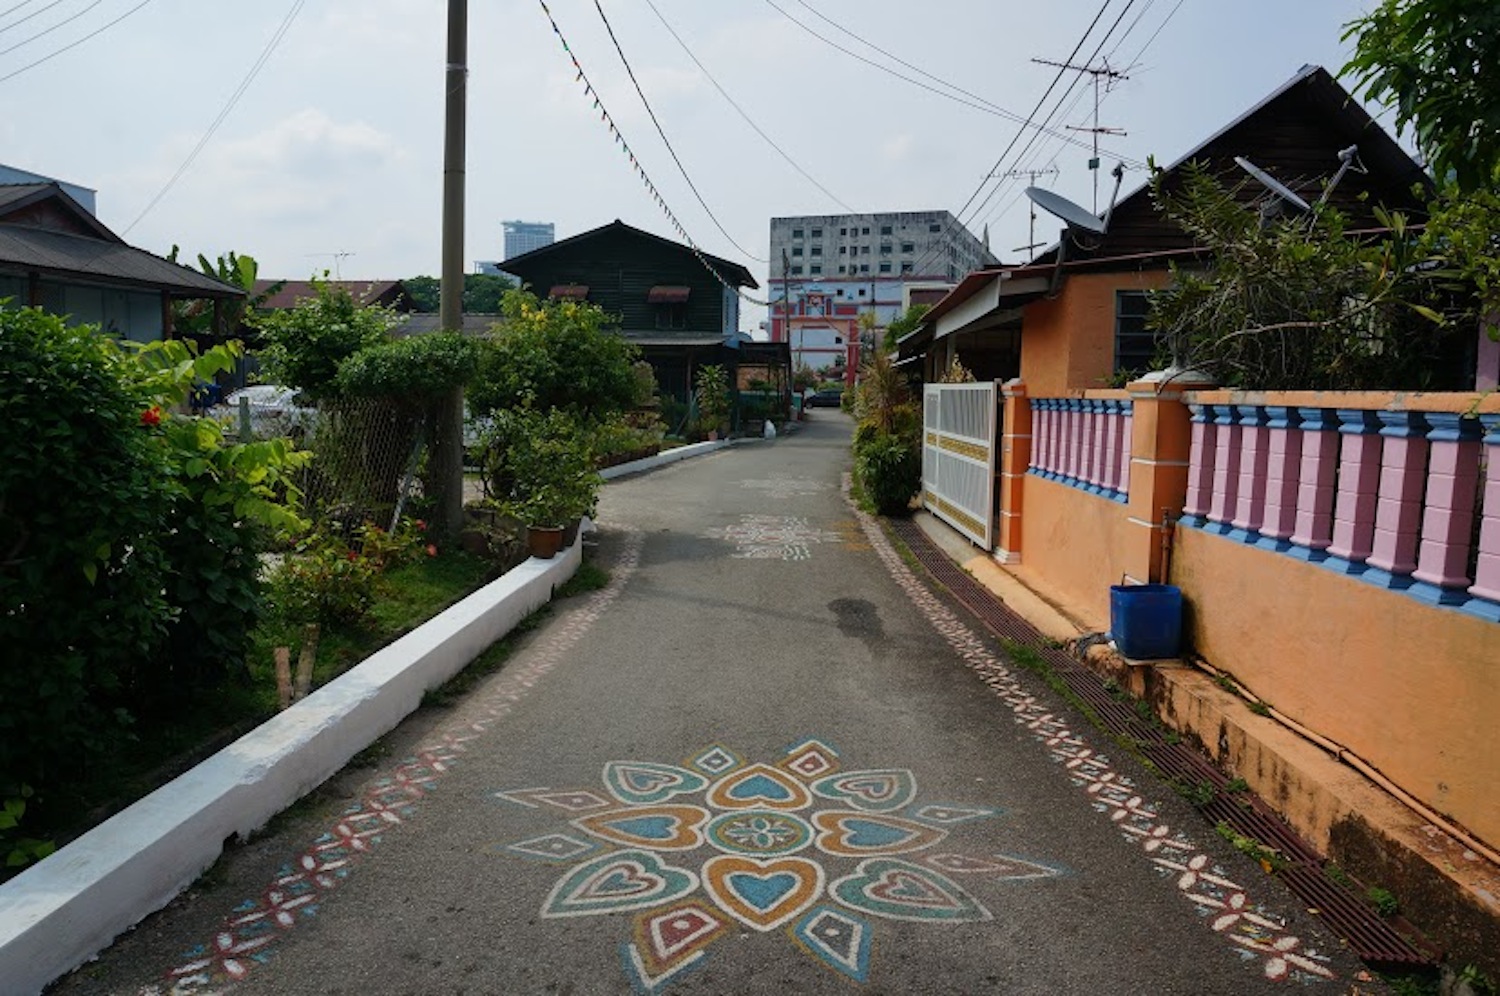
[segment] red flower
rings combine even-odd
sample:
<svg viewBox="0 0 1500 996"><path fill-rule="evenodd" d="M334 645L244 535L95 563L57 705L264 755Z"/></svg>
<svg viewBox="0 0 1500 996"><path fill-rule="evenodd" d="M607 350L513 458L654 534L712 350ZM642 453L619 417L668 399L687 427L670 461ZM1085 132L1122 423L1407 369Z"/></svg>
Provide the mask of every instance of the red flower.
<svg viewBox="0 0 1500 996"><path fill-rule="evenodd" d="M432 557L436 557L438 554L438 547L434 544L428 544L426 547L427 556Z"/></svg>
<svg viewBox="0 0 1500 996"><path fill-rule="evenodd" d="M154 406L143 411L140 417L140 424L144 426L153 427L158 426L162 420L162 413L160 407Z"/></svg>
<svg viewBox="0 0 1500 996"><path fill-rule="evenodd" d="M358 556L357 551L351 550L347 552L347 558L350 562L354 562L358 560Z"/></svg>
<svg viewBox="0 0 1500 996"><path fill-rule="evenodd" d="M415 528L419 531L425 532L427 527L424 520L419 519L414 521Z"/></svg>

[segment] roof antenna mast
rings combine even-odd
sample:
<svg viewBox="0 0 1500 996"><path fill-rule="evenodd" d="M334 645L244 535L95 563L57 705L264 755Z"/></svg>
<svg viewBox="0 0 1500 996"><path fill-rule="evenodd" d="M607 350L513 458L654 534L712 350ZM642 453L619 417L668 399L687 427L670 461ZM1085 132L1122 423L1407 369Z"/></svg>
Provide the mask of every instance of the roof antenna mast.
<svg viewBox="0 0 1500 996"><path fill-rule="evenodd" d="M1068 126L1069 130L1092 133L1093 139L1093 153L1088 165L1093 174L1093 208L1096 215L1098 210L1099 176L1100 162L1099 136L1103 134L1124 136L1128 133L1123 129L1114 127L1100 127L1099 122L1101 87L1107 94L1116 82L1130 79L1125 72L1113 69L1105 58L1097 65L1080 65L1033 57L1032 62L1093 76L1094 102L1092 127Z"/></svg>

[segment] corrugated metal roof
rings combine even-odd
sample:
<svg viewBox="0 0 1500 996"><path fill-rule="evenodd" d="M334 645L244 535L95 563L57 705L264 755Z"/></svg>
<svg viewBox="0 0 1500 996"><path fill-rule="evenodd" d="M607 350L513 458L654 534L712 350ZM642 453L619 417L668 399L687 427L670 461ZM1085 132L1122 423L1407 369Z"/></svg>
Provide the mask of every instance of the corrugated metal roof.
<svg viewBox="0 0 1500 996"><path fill-rule="evenodd" d="M230 298L244 295L240 289L142 250L123 244L66 233L0 223L0 268L35 271L44 275L144 286L182 296Z"/></svg>
<svg viewBox="0 0 1500 996"><path fill-rule="evenodd" d="M347 291L355 301L363 305L373 303L398 304L407 296L404 284L398 280L343 280L317 281L330 289ZM261 304L262 308L271 310L292 309L299 300L311 300L317 297L315 282L310 280L283 281L267 280L257 280L255 284L256 294L263 293L278 284L282 285L278 291Z"/></svg>

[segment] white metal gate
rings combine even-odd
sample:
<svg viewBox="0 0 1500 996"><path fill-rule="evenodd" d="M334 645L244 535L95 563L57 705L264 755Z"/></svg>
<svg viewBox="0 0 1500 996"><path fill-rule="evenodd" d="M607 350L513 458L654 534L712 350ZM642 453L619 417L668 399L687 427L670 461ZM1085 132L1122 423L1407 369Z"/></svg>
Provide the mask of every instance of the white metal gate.
<svg viewBox="0 0 1500 996"><path fill-rule="evenodd" d="M998 445L997 393L995 382L924 386L923 427L923 506L987 550L993 548L995 462Z"/></svg>

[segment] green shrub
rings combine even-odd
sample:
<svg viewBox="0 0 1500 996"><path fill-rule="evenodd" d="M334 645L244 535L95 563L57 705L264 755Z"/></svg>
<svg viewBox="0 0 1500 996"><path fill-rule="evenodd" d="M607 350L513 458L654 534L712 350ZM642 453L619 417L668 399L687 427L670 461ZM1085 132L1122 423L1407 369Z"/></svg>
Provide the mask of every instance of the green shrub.
<svg viewBox="0 0 1500 996"><path fill-rule="evenodd" d="M361 350L382 344L399 320L393 311L384 307L360 305L346 289L314 281L316 297L298 300L292 309L265 312L254 318L266 346L259 355L268 381L300 389L316 400L337 393L337 378L341 364Z"/></svg>
<svg viewBox="0 0 1500 996"><path fill-rule="evenodd" d="M606 327L608 316L596 305L571 301L543 301L526 291L511 291L503 299L504 322L490 339L483 341L478 370L466 393L471 413L481 417L516 408L559 409L589 421L633 406L644 386L634 366L639 357L638 348Z"/></svg>
<svg viewBox="0 0 1500 996"><path fill-rule="evenodd" d="M855 453L855 471L862 489L879 514L892 516L908 514L911 499L920 491L922 469L920 452L910 439L877 431L867 437Z"/></svg>
<svg viewBox="0 0 1500 996"><path fill-rule="evenodd" d="M386 341L362 348L339 363L334 383L341 395L353 397L379 397L415 404L425 403L469 382L477 371L479 348L477 342L455 333L436 333Z"/></svg>
<svg viewBox="0 0 1500 996"><path fill-rule="evenodd" d="M321 535L305 540L271 572L269 581L272 605L280 618L290 623L350 624L359 622L367 615L376 598L379 569L376 562L333 537Z"/></svg>
<svg viewBox="0 0 1500 996"><path fill-rule="evenodd" d="M695 396L697 401L699 422L705 432L714 431L727 431L731 410L731 402L727 370L721 365L706 365L698 368L695 378Z"/></svg>
<svg viewBox="0 0 1500 996"><path fill-rule="evenodd" d="M525 408L495 413L494 423L483 439L485 495L506 511L530 525L559 526L593 512L602 480L594 467L595 460L586 428L575 416L554 409L544 414Z"/></svg>

